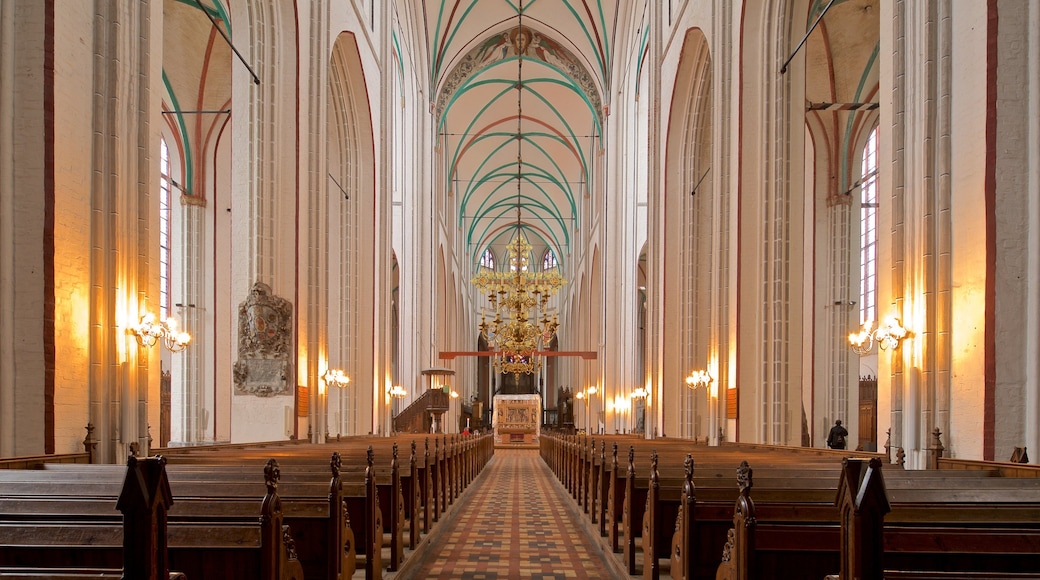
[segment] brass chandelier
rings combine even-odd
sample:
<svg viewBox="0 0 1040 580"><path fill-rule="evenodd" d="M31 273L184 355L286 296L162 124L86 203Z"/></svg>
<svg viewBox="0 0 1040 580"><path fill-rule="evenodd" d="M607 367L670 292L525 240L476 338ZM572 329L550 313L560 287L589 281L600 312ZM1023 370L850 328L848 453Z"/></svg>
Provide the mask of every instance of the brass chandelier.
<svg viewBox="0 0 1040 580"><path fill-rule="evenodd" d="M538 352L544 349L556 334L559 325L558 314L549 310L548 301L565 282L557 269L539 272L530 271L528 267L529 257L532 248L518 228L517 235L507 247L509 255L509 271L503 272L482 269L470 282L487 297L494 317L490 322L483 311L479 328L493 354L492 362L497 373L532 374L540 368L542 362Z"/></svg>
<svg viewBox="0 0 1040 580"><path fill-rule="evenodd" d="M483 268L470 282L486 296L494 317L489 323L483 311L479 328L493 354L492 363L496 373L513 373L516 378L521 374L532 374L540 369L542 362L539 352L547 346L556 334L559 324L558 315L549 309L548 302L566 282L556 268L535 273L529 264L532 248L522 233L521 211L522 151L522 76L523 54L526 49L521 40L526 32L522 26L522 2L518 12L517 41L516 48L518 56L517 103L517 212L516 235L507 247L508 257L507 271L499 272Z"/></svg>

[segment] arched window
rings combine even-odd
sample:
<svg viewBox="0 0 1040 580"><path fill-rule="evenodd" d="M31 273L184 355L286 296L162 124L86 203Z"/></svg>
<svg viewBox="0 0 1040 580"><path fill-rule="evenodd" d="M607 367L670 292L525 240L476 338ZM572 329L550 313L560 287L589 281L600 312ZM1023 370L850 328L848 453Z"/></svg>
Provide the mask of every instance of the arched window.
<svg viewBox="0 0 1040 580"><path fill-rule="evenodd" d="M160 288L160 317L163 321L170 316L170 281L171 277L170 246L170 212L171 184L169 150L165 139L161 139L160 154L159 209L159 266Z"/></svg>
<svg viewBox="0 0 1040 580"><path fill-rule="evenodd" d="M860 250L861 254L860 323L865 324L876 320L877 264L877 210L878 206L877 185L877 174L878 170L877 151L878 130L875 126L869 137L863 151L861 193L861 237Z"/></svg>
<svg viewBox="0 0 1040 580"><path fill-rule="evenodd" d="M495 258L493 253L489 247L483 253L480 259L479 266L485 268L492 270L495 270Z"/></svg>
<svg viewBox="0 0 1040 580"><path fill-rule="evenodd" d="M547 271L558 267L558 261L556 256L552 249L548 248L543 256L542 265L542 270Z"/></svg>

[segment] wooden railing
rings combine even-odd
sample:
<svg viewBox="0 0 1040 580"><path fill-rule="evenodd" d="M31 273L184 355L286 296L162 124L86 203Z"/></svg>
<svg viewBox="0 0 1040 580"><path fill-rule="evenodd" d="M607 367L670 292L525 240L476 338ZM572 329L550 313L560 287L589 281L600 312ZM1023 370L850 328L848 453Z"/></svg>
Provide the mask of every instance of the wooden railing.
<svg viewBox="0 0 1040 580"><path fill-rule="evenodd" d="M394 430L399 433L430 433L430 420L431 410L442 413L448 409L449 401L449 395L440 389L430 389L425 392L408 406L407 408L400 412L394 420Z"/></svg>

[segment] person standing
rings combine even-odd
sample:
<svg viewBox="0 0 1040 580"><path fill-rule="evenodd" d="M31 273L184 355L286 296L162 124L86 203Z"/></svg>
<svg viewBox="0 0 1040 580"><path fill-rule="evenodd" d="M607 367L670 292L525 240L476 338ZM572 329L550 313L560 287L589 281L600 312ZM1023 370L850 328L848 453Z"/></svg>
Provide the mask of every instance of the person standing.
<svg viewBox="0 0 1040 580"><path fill-rule="evenodd" d="M842 422L840 419L835 421L835 425L830 430L827 440L828 447L832 449L846 449L846 438L849 432L842 426Z"/></svg>

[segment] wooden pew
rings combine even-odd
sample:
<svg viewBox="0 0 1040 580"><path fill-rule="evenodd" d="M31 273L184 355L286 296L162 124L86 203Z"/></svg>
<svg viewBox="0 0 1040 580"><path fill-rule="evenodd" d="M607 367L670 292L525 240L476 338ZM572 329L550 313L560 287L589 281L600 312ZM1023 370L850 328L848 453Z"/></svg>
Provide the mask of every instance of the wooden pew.
<svg viewBox="0 0 1040 580"><path fill-rule="evenodd" d="M374 450L370 444L367 449L361 450L338 447L340 498L345 505L347 514L339 516L337 520L349 522L354 538L355 554L365 556L366 578L380 578L385 563L390 571L394 571L403 559L403 532L405 516L404 496L397 458L390 452L391 460L389 466L382 469L374 467ZM171 468L178 474L188 466L213 472L210 477L223 473L235 478L235 473L258 461L262 454L275 455L287 469L289 499L300 501L305 497L314 497L322 485L328 485L328 460L329 446L297 447L285 450L269 447L257 450L237 449L234 455L219 452L209 453L199 450L194 453L173 456ZM384 562L381 553L384 543L383 534L390 531L390 561ZM316 553L303 556L308 569L315 569ZM331 554L339 542L323 543ZM303 517L303 512L293 510L294 517ZM351 562L346 560L341 567L350 568ZM348 458L350 466L343 466L344 458ZM326 487L322 494L328 493Z"/></svg>
<svg viewBox="0 0 1040 580"><path fill-rule="evenodd" d="M162 457L142 458L130 457L123 473L123 482L114 505L108 501L109 521L115 509L122 513L122 569L116 571L121 577L124 571L127 577L153 579L182 577L179 573L170 573L165 530L167 512L172 502L165 471L165 461ZM0 570L0 577L28 577L34 575L38 577L65 578L82 577L87 574L97 577L111 576L113 571L96 568L65 567L59 570L53 569L5 567ZM29 534L28 530L17 531L16 526L5 526L8 516L3 515L3 530L23 534L23 541ZM0 500L0 514L6 514L9 510L10 504L19 502L17 498L11 501ZM54 538L40 538L36 543L44 543ZM51 566L63 564L59 562L50 562ZM6 544L0 551L8 550Z"/></svg>
<svg viewBox="0 0 1040 580"><path fill-rule="evenodd" d="M493 441L490 436L454 438L439 435L424 437L425 451L421 457L415 453L414 438L410 443L413 453L406 469L399 469L399 491L394 492L393 470L384 465L375 468L379 479L380 504L390 537L391 558L383 560L391 572L395 561L402 562L405 545L401 540L402 525L409 529L408 547L417 544L420 534L420 521L427 532L431 526L431 518L444 510L449 499L453 500L493 454L493 446L486 444ZM330 448L339 450L346 464L341 471L344 482L358 479L358 446L363 443L380 448L380 456L392 456L391 448L399 441L382 438L351 438L322 445L295 445L284 449L268 446L258 450L240 446L235 449L235 455L229 458L220 452L214 453L204 448L177 449L172 460L182 462L201 463L254 461L259 453L274 455L295 473L304 468L313 471L322 454L327 454ZM358 553L364 553L362 531L355 528ZM351 509L352 520L357 528L359 519L355 509ZM434 439L435 449L430 460L430 438ZM438 498L436 506L432 505L433 497Z"/></svg>
<svg viewBox="0 0 1040 580"><path fill-rule="evenodd" d="M362 478L355 483L344 481L340 474L342 464L339 452L334 452L326 466L307 473L293 465L287 472L280 472L279 489L285 523L289 525L298 550L298 557L306 575L312 578L334 578L349 577L354 573L356 565L355 539L347 509L355 512L354 524L362 535L368 527L362 520L366 498ZM180 500L169 516L175 522L216 516L226 502L240 503L238 498L258 497L262 492L256 477L258 466L252 463L199 464L175 465L167 465L168 477L172 483L173 492ZM87 481L109 471L112 466L95 465L82 467L48 466L45 471L25 471L20 474L24 484L28 485L59 473L70 483L76 480ZM256 510L254 503L238 508L248 514ZM80 493L88 493L92 487L81 485ZM214 500L220 505L213 507Z"/></svg>
<svg viewBox="0 0 1040 580"><path fill-rule="evenodd" d="M379 485L371 446L366 452L366 466L362 469L344 469L341 453L333 452L331 461L332 481L328 479L328 468L322 469L313 456L289 458L287 465L290 469L281 487L287 520L292 527L295 539L305 541L309 548L301 550L300 557L308 577L350 577L356 569L358 553L365 556L365 578L381 578L383 570L384 512L380 507L389 503L387 492L397 492L398 500L393 505L400 506L400 485ZM240 487L243 475L252 465L248 452L242 451L246 456L230 457L223 463L210 463L197 456L192 464L171 465L171 475L176 490L183 488L186 494L193 490L206 496L246 494ZM396 463L392 462L390 473L396 473Z"/></svg>
<svg viewBox="0 0 1040 580"><path fill-rule="evenodd" d="M60 570L46 570L38 568L24 568L13 567L9 568L0 568L0 579L11 580L80 580L104 578L119 579L125 578L123 571L119 569L104 569L72 568ZM170 572L168 578L170 580L186 580L186 576L179 572Z"/></svg>
<svg viewBox="0 0 1040 580"><path fill-rule="evenodd" d="M986 577L1040 577L1040 573L1022 570L1040 570L1040 496L1034 487L1019 489L1000 478L945 479L925 475L906 488L886 491L879 458L847 460L837 484L834 515L828 516L824 510L810 517L768 514L751 497L752 471L745 461L738 471L739 497L734 508L733 521L715 578L742 579L783 575L797 569L800 576L813 577L837 555L839 577L869 579L916 577L943 578ZM965 494L975 494L974 500L945 500L947 496L957 497L958 483ZM903 512L895 525L885 521L885 515L898 509ZM975 488L988 480L995 479L996 486L988 490ZM889 496L901 496L906 501L889 503ZM935 481L934 489L926 489L929 478Z"/></svg>
<svg viewBox="0 0 1040 580"><path fill-rule="evenodd" d="M959 494L945 493L929 499L928 492L918 488L887 490L881 462L848 461L843 472L835 502L841 513L842 555L838 578L852 578L854 573L865 580L885 578L1040 578L1040 501L1034 486L993 490L966 488ZM1024 480L1004 479L1020 485L1032 483L1032 478Z"/></svg>
<svg viewBox="0 0 1040 580"><path fill-rule="evenodd" d="M265 485L267 489L260 506L253 505L248 517L237 514L210 517L204 524L168 521L165 508L157 511L146 528L140 515L123 518L122 526L112 515L115 506L124 511L150 498L170 498L167 507L174 506L165 472L165 461L160 458L155 463L162 463L161 475L149 474L148 470L159 472L159 468L136 469L142 460L130 458L125 483L117 492L115 480L103 481L104 470L100 471L97 484L87 485L60 472L51 472L52 485L25 486L23 481L7 482L0 491L0 565L5 568L88 567L96 571L123 566L127 578L166 578L171 574L161 570L171 567L185 573L188 577L201 578L210 573L243 574L249 577L280 580L301 579L303 574L295 555L295 546L283 521L280 498L277 493L277 462L265 466ZM134 572L143 556L155 560L147 572ZM144 541L151 542L152 548L143 550L139 544ZM145 488L149 494L134 491L135 486ZM168 564L161 561L163 552L168 554Z"/></svg>
<svg viewBox="0 0 1040 580"><path fill-rule="evenodd" d="M706 554L718 554L716 548L721 547L729 518L727 514L739 491L718 476L732 472L731 458L714 458L726 464L707 464L703 474L698 518L688 511L682 528L678 525L684 493L692 492L692 482L670 468L667 479L660 474L658 453L652 451L650 476L646 478L633 476L627 478L623 509L624 515L622 538L624 559L630 574L637 573L636 552L642 547L644 578L657 579L660 573L660 558L670 558L689 574L687 555L696 562L695 551L701 553L701 561ZM772 467L766 486L771 511L791 502L799 502L807 510L830 505L839 468L822 463L801 463L789 458ZM680 537L686 528L698 538L684 543ZM692 457L688 453L684 462L689 461L692 472Z"/></svg>

